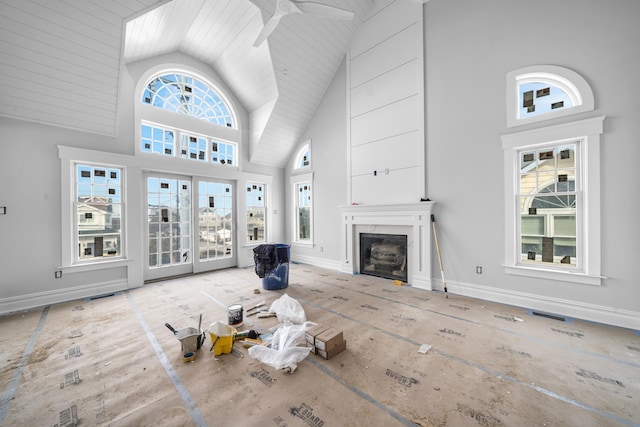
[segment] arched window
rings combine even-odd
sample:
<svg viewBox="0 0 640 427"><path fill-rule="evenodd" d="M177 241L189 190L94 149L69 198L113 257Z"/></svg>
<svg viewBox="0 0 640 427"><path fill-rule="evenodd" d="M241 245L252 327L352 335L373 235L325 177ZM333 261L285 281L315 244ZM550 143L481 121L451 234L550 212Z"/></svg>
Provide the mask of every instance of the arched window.
<svg viewBox="0 0 640 427"><path fill-rule="evenodd" d="M164 70L147 77L137 96L140 101L138 110L140 119L138 153L152 153L204 163L208 163L228 167L237 167L240 156L238 150L240 139L236 114L222 93L204 79L183 71L170 71Z"/></svg>
<svg viewBox="0 0 640 427"><path fill-rule="evenodd" d="M505 190L505 273L576 283L601 285L600 219L599 153L604 117L592 117L553 125L539 124L532 129L503 135ZM595 110L593 92L586 80L576 73L563 67L536 64L507 73L507 128Z"/></svg>
<svg viewBox="0 0 640 427"><path fill-rule="evenodd" d="M311 161L310 152L310 141L306 141L297 152L294 162L294 169L301 169L310 168Z"/></svg>
<svg viewBox="0 0 640 427"><path fill-rule="evenodd" d="M314 226L313 219L313 174L311 171L311 150L310 148L311 140L307 140L302 143L293 160L293 172L290 178L293 204L292 218L294 218L293 227L293 234L294 238L292 243L304 246L313 247L313 230Z"/></svg>
<svg viewBox="0 0 640 427"><path fill-rule="evenodd" d="M571 70L562 67L546 65L540 65L518 69L507 74L507 128L577 113L594 110L594 101L593 94L586 80Z"/></svg>
<svg viewBox="0 0 640 427"><path fill-rule="evenodd" d="M142 102L159 108L197 118L222 126L235 128L233 116L228 105L216 90L196 78L184 74L170 73L156 77L149 83L144 91Z"/></svg>

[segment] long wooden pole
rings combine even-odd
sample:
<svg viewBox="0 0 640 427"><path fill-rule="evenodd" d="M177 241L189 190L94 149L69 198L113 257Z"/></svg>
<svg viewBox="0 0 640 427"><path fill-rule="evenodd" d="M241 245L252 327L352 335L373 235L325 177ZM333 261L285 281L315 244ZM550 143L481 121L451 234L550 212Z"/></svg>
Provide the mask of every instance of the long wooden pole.
<svg viewBox="0 0 640 427"><path fill-rule="evenodd" d="M437 252L442 280L445 294L445 295L448 300L448 293L447 286L445 281L443 264L441 254L438 237L436 227L435 217L432 213L431 218L434 235Z"/></svg>

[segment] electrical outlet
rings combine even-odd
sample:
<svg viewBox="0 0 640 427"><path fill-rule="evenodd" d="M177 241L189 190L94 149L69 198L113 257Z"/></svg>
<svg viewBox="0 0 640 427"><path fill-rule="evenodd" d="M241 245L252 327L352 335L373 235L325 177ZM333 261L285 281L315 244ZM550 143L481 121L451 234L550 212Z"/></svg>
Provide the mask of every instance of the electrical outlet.
<svg viewBox="0 0 640 427"><path fill-rule="evenodd" d="M62 271L60 270L58 270L54 272L54 276L57 280L58 279L62 277Z"/></svg>
<svg viewBox="0 0 640 427"><path fill-rule="evenodd" d="M482 274L482 267L480 266L476 266L476 273L478 274Z"/></svg>

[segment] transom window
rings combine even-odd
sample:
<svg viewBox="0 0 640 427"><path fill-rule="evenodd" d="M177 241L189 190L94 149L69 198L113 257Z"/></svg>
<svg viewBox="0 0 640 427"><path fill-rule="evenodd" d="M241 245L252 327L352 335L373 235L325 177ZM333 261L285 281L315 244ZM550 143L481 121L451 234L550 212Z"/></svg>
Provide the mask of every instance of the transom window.
<svg viewBox="0 0 640 427"><path fill-rule="evenodd" d="M519 84L519 105L520 105L518 117L519 119L548 113L555 110L563 108L570 108L574 106L574 102L569 94L559 87L547 82L534 81Z"/></svg>
<svg viewBox="0 0 640 427"><path fill-rule="evenodd" d="M153 153L221 165L235 166L236 162L235 156L237 151L235 143L182 131L178 129L143 122L141 126L141 152Z"/></svg>
<svg viewBox="0 0 640 427"><path fill-rule="evenodd" d="M507 128L541 121L564 116L594 109L594 100L592 91L585 79L573 71L563 67L547 65L536 65L515 70L507 74Z"/></svg>
<svg viewBox="0 0 640 427"><path fill-rule="evenodd" d="M310 141L306 141L300 148L297 152L294 162L294 169L306 169L310 168L311 161L310 146Z"/></svg>
<svg viewBox="0 0 640 427"><path fill-rule="evenodd" d="M184 74L170 73L156 77L149 83L143 93L141 102L170 111L201 119L220 126L235 128L234 120L229 107L226 102L216 90L196 78Z"/></svg>

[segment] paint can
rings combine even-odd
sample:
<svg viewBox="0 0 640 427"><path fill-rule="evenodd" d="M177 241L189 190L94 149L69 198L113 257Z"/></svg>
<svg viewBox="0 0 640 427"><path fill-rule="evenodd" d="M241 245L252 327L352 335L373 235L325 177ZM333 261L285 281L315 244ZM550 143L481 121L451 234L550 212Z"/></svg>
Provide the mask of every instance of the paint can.
<svg viewBox="0 0 640 427"><path fill-rule="evenodd" d="M243 309L242 305L237 304L227 307L228 323L231 326L240 326L243 322Z"/></svg>

